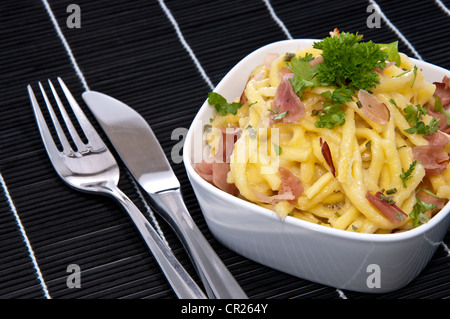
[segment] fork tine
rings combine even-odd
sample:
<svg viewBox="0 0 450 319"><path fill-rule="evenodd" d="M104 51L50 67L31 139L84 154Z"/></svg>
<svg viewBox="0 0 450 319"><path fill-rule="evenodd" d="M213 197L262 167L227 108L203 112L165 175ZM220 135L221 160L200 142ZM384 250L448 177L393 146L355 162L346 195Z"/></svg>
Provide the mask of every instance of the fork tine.
<svg viewBox="0 0 450 319"><path fill-rule="evenodd" d="M45 102L55 128L59 139L63 147L63 153L65 154L69 154L73 153L72 148L63 130L55 113L51 103L47 95L43 86L42 86L41 82L38 82L39 87L43 96Z"/></svg>
<svg viewBox="0 0 450 319"><path fill-rule="evenodd" d="M27 87L29 95L34 112L37 122L40 133L46 149L51 159L55 154L57 154L60 152L57 147L50 132L36 98L33 90L30 84Z"/></svg>
<svg viewBox="0 0 450 319"><path fill-rule="evenodd" d="M94 148L102 148L106 147L104 143L94 128L91 124L77 102L64 82L59 76L58 81L79 123L84 133L90 144Z"/></svg>
<svg viewBox="0 0 450 319"><path fill-rule="evenodd" d="M57 104L65 123L68 130L70 134L72 139L76 146L78 151L81 152L86 151L87 149L86 145L84 143L81 139L72 122L64 106L51 80L48 80L49 85Z"/></svg>

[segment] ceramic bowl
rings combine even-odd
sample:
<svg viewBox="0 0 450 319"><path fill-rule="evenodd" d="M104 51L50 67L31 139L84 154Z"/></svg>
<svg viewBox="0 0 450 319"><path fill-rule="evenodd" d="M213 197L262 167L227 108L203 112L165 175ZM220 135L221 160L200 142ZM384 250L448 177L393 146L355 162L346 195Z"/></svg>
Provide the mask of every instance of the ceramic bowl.
<svg viewBox="0 0 450 319"><path fill-rule="evenodd" d="M450 204L448 204L426 224L406 232L390 234L361 234L322 226L288 216L283 220L274 212L228 194L216 188L204 180L194 171L193 164L196 160L196 155L205 147L202 143L203 126L214 114L214 109L205 101L195 118L187 134L184 145L183 158L187 173L210 231L225 246L241 255L264 265L307 280L342 289L370 293L383 293L399 289L413 280L426 266L449 229L450 215ZM255 67L262 64L267 53L279 53L290 52L313 45L314 39L300 39L276 42L265 46L248 55L233 68L214 89L230 101L240 95L247 81L248 76ZM441 81L444 75L450 76L450 71L422 61L414 60L417 66L421 68L428 81Z"/></svg>

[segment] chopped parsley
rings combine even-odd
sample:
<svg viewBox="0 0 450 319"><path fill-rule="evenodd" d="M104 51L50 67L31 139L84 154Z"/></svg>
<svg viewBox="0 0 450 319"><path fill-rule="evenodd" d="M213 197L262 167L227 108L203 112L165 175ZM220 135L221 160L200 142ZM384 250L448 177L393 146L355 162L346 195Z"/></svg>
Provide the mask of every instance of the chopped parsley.
<svg viewBox="0 0 450 319"><path fill-rule="evenodd" d="M352 95L356 92L352 89L344 86L336 89L332 92L328 91L324 92L321 94L326 100L323 104L323 108L322 112L318 112L319 119L315 123L316 127L332 129L345 123L345 113L342 109L342 107L345 103L353 100Z"/></svg>
<svg viewBox="0 0 450 319"><path fill-rule="evenodd" d="M284 118L288 113L289 115L289 111L281 112L283 113L278 113L280 109L281 105L280 104L276 110L268 109L268 111L276 115L273 118L272 116L272 120L280 120Z"/></svg>
<svg viewBox="0 0 450 319"><path fill-rule="evenodd" d="M416 196L417 201L409 215L412 221L413 227L416 227L427 222L429 218L425 215L426 212L437 207L436 205L427 203L422 201Z"/></svg>
<svg viewBox="0 0 450 319"><path fill-rule="evenodd" d="M273 120L280 120L284 118L289 112L290 111L286 111L284 112L283 112L274 116L272 119Z"/></svg>
<svg viewBox="0 0 450 319"><path fill-rule="evenodd" d="M382 194L380 196L380 200L383 201L387 202L390 205L394 205L396 203L394 199L394 196L390 195L386 195Z"/></svg>
<svg viewBox="0 0 450 319"><path fill-rule="evenodd" d="M214 105L214 106L216 110L221 116L225 116L230 113L234 115L236 115L238 109L243 105L240 103L234 102L230 104L227 101L223 96L218 93L214 92L210 92L208 95L208 102L210 105Z"/></svg>
<svg viewBox="0 0 450 319"><path fill-rule="evenodd" d="M393 77L396 78L402 76L410 72L411 72L411 70L407 70Z"/></svg>
<svg viewBox="0 0 450 319"><path fill-rule="evenodd" d="M398 110L399 108L396 103L395 100L391 99L390 98L389 102L394 105Z"/></svg>
<svg viewBox="0 0 450 319"><path fill-rule="evenodd" d="M272 143L274 147L275 153L277 156L281 155L282 151L282 149L278 144Z"/></svg>
<svg viewBox="0 0 450 319"><path fill-rule="evenodd" d="M447 125L450 125L450 113L449 113L445 111L441 102L438 96L436 96L435 104L434 109L435 112L438 112L445 115L446 117L446 121Z"/></svg>
<svg viewBox="0 0 450 319"><path fill-rule="evenodd" d="M417 164L417 160L414 160L410 165L407 171L402 170L403 173L399 175L402 181L404 189L405 188L407 188L406 182L413 177L411 175L415 168Z"/></svg>
<svg viewBox="0 0 450 319"><path fill-rule="evenodd" d="M422 120L424 115L430 112L419 104L415 106L411 105L407 105L404 110L405 114L404 116L406 120L410 123L412 127L404 131L410 134L414 134L415 133L425 135L430 135L434 133L439 130L439 119L432 118L427 126Z"/></svg>
<svg viewBox="0 0 450 319"><path fill-rule="evenodd" d="M413 73L414 73L413 80L410 87L412 88L414 85L417 75L417 70L418 70L417 66L414 66Z"/></svg>
<svg viewBox="0 0 450 319"><path fill-rule="evenodd" d="M386 194L389 195L395 194L397 191L397 189L395 188L390 189L386 190Z"/></svg>
<svg viewBox="0 0 450 319"><path fill-rule="evenodd" d="M400 67L401 63L401 58L398 51L398 41L393 42L388 44L378 44L381 50L385 51L388 55L387 60L395 63L397 67Z"/></svg>
<svg viewBox="0 0 450 319"><path fill-rule="evenodd" d="M316 67L312 68L311 64L309 62L313 60L312 54L306 54L304 57L292 58L287 66L295 75L289 80L292 86L294 91L297 95L301 97L306 88L312 88L321 84L316 76Z"/></svg>

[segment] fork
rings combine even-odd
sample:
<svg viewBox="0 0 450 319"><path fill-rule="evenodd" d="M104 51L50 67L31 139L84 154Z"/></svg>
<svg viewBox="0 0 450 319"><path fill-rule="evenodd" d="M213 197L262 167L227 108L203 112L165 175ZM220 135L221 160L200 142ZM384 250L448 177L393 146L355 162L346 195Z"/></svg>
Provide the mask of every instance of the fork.
<svg viewBox="0 0 450 319"><path fill-rule="evenodd" d="M63 151L59 150L50 132L31 85L27 86L28 91L40 133L47 153L58 175L70 186L81 191L111 196L119 202L127 212L137 228L148 247L151 251L170 284L179 298L198 299L206 299L205 295L179 262L145 217L129 198L118 188L119 176L119 168L115 159L89 121L62 79L58 77L58 81L88 142L86 144L77 132L52 82L48 80L49 86L73 143L77 147L73 148L65 134L42 84L38 84L52 121Z"/></svg>

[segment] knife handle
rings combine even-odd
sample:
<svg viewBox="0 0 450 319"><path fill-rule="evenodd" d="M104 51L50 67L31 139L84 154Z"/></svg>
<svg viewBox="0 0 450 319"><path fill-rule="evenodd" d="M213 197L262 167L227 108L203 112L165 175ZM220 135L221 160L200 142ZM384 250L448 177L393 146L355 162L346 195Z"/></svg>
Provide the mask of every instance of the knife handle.
<svg viewBox="0 0 450 319"><path fill-rule="evenodd" d="M205 295L179 262L168 247L162 240L148 221L141 212L134 204L120 189L115 186L107 185L105 188L108 194L115 198L118 202L122 204L139 231L148 247L157 261L160 267L179 299L206 299Z"/></svg>
<svg viewBox="0 0 450 319"><path fill-rule="evenodd" d="M150 195L160 209L163 216L176 231L188 252L195 266L210 298L225 299L247 299L247 296L235 279L203 235L194 222L185 205L179 189L174 189Z"/></svg>

